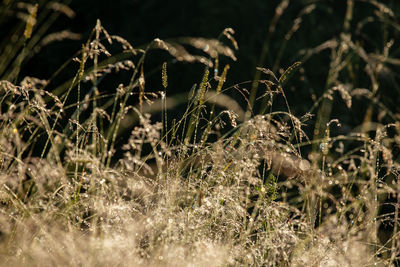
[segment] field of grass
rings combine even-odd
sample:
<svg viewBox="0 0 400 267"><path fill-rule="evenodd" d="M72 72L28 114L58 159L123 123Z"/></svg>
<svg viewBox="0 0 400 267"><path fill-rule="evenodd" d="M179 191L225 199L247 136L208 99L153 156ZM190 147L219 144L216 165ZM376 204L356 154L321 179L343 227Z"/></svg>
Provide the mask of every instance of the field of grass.
<svg viewBox="0 0 400 267"><path fill-rule="evenodd" d="M399 15L392 11L395 1L346 1L342 32L314 46L300 49L289 65L281 67L281 59L304 21L330 4L326 1L307 2L291 22L271 65L266 64L273 48L275 28L291 2L283 0L276 7L254 76L238 84L229 83L231 64L241 64L236 56L241 44L236 42L234 29L226 28L217 38L186 37L163 40L157 39L137 47L122 37L109 34L99 19L79 51L46 79L22 75L25 63L52 42L81 38L78 34L67 31L49 33L48 28L61 16L74 17L74 11L60 2L41 1L38 5L9 0L0 2L0 25L13 25L6 34L1 31L0 59L0 266L400 266L400 234L399 229L400 179L399 150L400 143L399 74ZM192 87L170 96L170 79L179 79L179 73L172 71L174 64L201 65L204 70ZM149 56L167 54L159 66L151 70L145 65ZM296 95L298 88L307 88L311 105L303 104L302 96ZM330 62L315 69L315 59L327 55ZM380 36L368 36L370 23L379 29ZM324 81L315 83L314 73L326 73ZM357 7L368 11L370 15L363 17L357 16ZM313 89L321 84L325 87L321 95Z"/></svg>

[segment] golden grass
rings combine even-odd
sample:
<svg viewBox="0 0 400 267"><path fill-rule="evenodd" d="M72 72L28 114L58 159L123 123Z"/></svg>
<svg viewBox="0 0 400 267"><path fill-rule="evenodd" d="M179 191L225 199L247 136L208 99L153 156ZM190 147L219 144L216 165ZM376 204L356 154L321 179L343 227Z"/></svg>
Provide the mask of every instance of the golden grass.
<svg viewBox="0 0 400 267"><path fill-rule="evenodd" d="M219 39L185 38L164 41L157 39L138 49L122 37L110 35L98 20L91 36L67 66L76 70L76 75L63 84L56 86L52 80L43 80L31 77L17 78L26 52L0 55L13 68L10 73L1 66L0 97L0 265L11 266L311 266L396 266L400 249L398 212L400 185L398 160L394 152L400 143L399 114L394 114L377 99L379 88L378 76L384 64L376 55L368 55L349 32L354 2L349 0L341 37L299 53L302 61L296 61L278 75L276 66L271 70L259 65L254 81L227 87L230 67L227 63L219 77L219 58L237 59L234 52L239 48L232 29L225 29ZM302 117L292 114L287 95L287 87L299 72L303 76L308 58L318 55L324 48L332 51L325 91ZM164 62L160 68L162 91L148 91L144 63L154 49L164 49L178 61L203 64L205 69L199 86L194 85L192 92L174 96L167 95L170 78L177 74L166 68L170 63ZM331 119L334 100L343 101L350 113L359 97L364 97L384 110L380 113L387 121L372 121L372 111L367 112L360 126L346 134L334 134L333 130L342 127L339 119ZM370 89L360 88L340 79L351 63L349 53L364 61ZM101 87L102 78L110 73L128 72L132 75L129 81L107 90ZM35 36L33 17L41 18L41 6L31 9L25 31L26 42ZM269 31L272 37L279 20L290 3L283 0L278 6ZM248 106L243 108L230 96L231 92L240 92L246 99ZM391 196L394 208L392 213L379 212L387 198ZM316 109L317 119L313 136L308 136L305 128L311 123ZM181 117L169 118L168 111L186 105ZM313 4L302 10L298 17L302 19L313 12L318 4ZM376 1L366 1L383 14L393 15ZM300 26L301 20L295 22L286 36L287 43ZM262 64L273 40L268 36L260 60ZM277 111L273 101L281 101L286 107ZM380 231L380 225L392 225L389 233ZM382 52L382 57L389 58L389 42ZM118 142L128 129L130 133L123 145ZM265 93L256 98L259 85L265 86ZM256 101L261 101L261 115L254 109ZM156 114L161 114L162 123L152 120ZM54 6L55 10L69 11L65 6ZM241 87L251 83L251 93ZM230 43L224 44L221 37L226 37ZM46 37L41 34L38 38L45 42Z"/></svg>

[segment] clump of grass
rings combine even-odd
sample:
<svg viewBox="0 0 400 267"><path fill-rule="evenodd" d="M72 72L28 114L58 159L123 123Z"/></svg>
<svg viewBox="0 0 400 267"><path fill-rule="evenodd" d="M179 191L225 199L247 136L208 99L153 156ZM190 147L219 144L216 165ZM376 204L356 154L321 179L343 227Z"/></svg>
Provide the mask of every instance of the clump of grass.
<svg viewBox="0 0 400 267"><path fill-rule="evenodd" d="M372 122L369 114L360 128L345 134L334 134L334 129L342 127L340 120L330 118L331 104L337 91L349 110L360 95L381 104L375 97L378 92L376 76L381 68L347 35L304 53L302 62L296 61L278 76L277 69L285 47L281 48L272 70L259 66L250 94L241 85L225 86L230 74L228 64L219 75L219 57L237 60L233 52L238 48L232 28L224 30L219 39L187 38L165 41L157 39L141 47L136 47L121 37L110 35L98 20L88 40L67 66L76 70L76 75L66 82L58 85L52 80L4 75L1 81L0 176L0 263L6 265L63 265L180 266L186 265L205 266L306 266L359 266L396 264L400 248L398 232L399 167L393 151L399 144L400 127L396 115L386 110L389 123ZM304 77L306 60L322 49L332 49L332 58L325 91L309 112L299 117L291 112L286 90L298 70ZM167 62L159 68L163 89L150 91L146 86L145 60L154 49L164 49L178 61L204 64L202 78L189 95L168 97L168 79L175 74L167 71ZM351 63L346 54L350 52L366 61L366 70L373 90L356 88L340 80L343 68ZM113 90L102 88L102 80L108 73L131 72L130 80L119 83ZM303 17L311 13L317 7L313 4L302 11L287 35L285 45L297 30ZM170 119L167 109L183 103L188 105L182 117ZM381 213L379 209L388 195L396 199L393 213ZM230 90L240 92L247 100L247 114L229 94ZM290 1L282 1L269 30L271 34ZM311 112L318 108L314 137L309 137L305 128L313 122ZM354 2L349 0L343 31L348 32ZM392 231L383 238L378 228L387 222L393 225ZM271 41L268 37L259 62L264 62ZM131 132L123 145L119 139L128 128ZM161 122L152 120L152 112L161 112ZM256 95L260 83L266 91L257 100ZM255 101L261 101L261 114L256 114ZM283 109L276 109L273 104L278 101L284 102ZM31 34L35 34L32 22L25 27ZM19 70L23 61L16 56L15 61ZM188 53L188 47L199 50L198 54ZM379 4L371 2L386 14Z"/></svg>

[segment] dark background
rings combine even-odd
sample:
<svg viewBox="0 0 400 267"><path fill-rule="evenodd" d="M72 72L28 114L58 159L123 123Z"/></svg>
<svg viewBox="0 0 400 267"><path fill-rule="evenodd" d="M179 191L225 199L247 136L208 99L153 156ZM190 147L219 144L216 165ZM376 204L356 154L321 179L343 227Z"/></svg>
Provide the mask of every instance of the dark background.
<svg viewBox="0 0 400 267"><path fill-rule="evenodd" d="M25 73L37 77L49 77L60 64L71 57L87 39L98 18L109 33L124 37L135 47L143 46L155 38L166 39L187 36L194 37L217 38L225 28L230 27L236 31L235 37L240 48L236 53L238 60L234 62L226 58L221 58L220 69L227 63L232 66L228 74L227 86L253 79L256 67L259 60L263 44L268 36L268 28L275 13L276 6L281 1L269 1L251 0L244 2L240 0L224 1L135 1L120 0L110 1L72 1L69 6L76 12L76 17L71 20L62 15L54 26L54 30L69 29L74 32L82 33L82 41L66 41L51 44L25 66ZM344 1L320 1L312 14L305 18L299 30L288 43L283 55L280 66L286 68L299 59L298 53L301 49L314 47L340 33L346 5ZM276 58L276 54L282 44L285 34L290 28L301 9L316 1L292 1L278 22L275 32L271 38L270 50L263 67L272 68ZM194 83L199 83L203 74L204 67L200 64L177 63L168 65L169 75L169 89L172 94L190 89ZM314 65L320 64L326 66L313 69L313 76L318 87L323 87L329 61L329 52L315 59ZM153 50L146 62L146 70L150 71L171 58L165 53ZM302 92L297 90L302 96L304 103L311 100L309 91ZM45 63L38 69L38 62ZM160 77L155 74L154 78L158 81ZM327 22L331 27L325 27ZM148 84L153 85L149 79Z"/></svg>
<svg viewBox="0 0 400 267"><path fill-rule="evenodd" d="M145 0L83 1L73 0L66 3L77 13L71 20L62 14L50 28L49 33L66 29L82 34L81 40L70 41L66 40L48 45L28 61L24 62L20 77L27 75L46 79L50 77L58 67L73 56L87 40L98 18L109 33L124 37L135 47L143 47L155 38L166 39L186 36L212 38L217 38L225 28L230 27L236 31L235 37L239 45L239 49L236 53L238 60L234 62L227 58L221 58L220 73L226 63L231 65L226 86L253 80L262 49L269 37L270 42L269 49L262 67L272 69L278 77L280 68L286 68L302 58L301 53L305 49L313 48L331 39L338 39L343 31L343 24L348 0L305 0L291 1L278 21L273 35L267 32L275 13L280 0L241 0L219 1L205 0L199 1L185 0L167 1ZM303 116L324 92L330 61L330 50L325 50L304 62L302 74L297 73L285 88L291 111L296 116ZM169 83L167 94L172 95L190 90L193 84L201 81L204 68L203 64L172 63L172 57L165 52L152 50L146 60L145 66L146 80L146 90L153 91L161 90L161 71L158 71L164 61L168 61L168 75ZM350 28L353 41L358 43L369 53L382 53L385 40L399 40L398 27L389 27L377 17L378 7L366 1L355 1L354 13ZM391 77L378 77L381 87L377 97L394 113L398 111L397 101L399 94L397 66L387 65ZM364 71L365 64L355 55L349 55L348 60L353 69L351 75L345 69L339 78L341 82L351 84L355 87L370 88L369 80ZM350 128L360 124L367 106L363 101L354 103L355 113L351 116L347 115L347 109L343 101L338 101L331 117L340 116ZM285 36L302 9L314 3L316 8L309 14L303 16L300 27L286 43ZM376 1L385 4L396 14L400 14L400 0ZM102 86L108 90L129 78L123 76L119 80L105 79ZM76 73L78 66L67 69L59 76L59 80L70 78ZM234 90L227 92L239 101L244 108L246 104L242 95ZM357 26L368 17L374 18L374 23L366 23L361 32L357 32ZM399 46L396 41L391 50L390 57L397 58L400 52ZM4 36L12 19L6 24L2 23L0 36ZM277 109L286 108L282 100L276 102ZM277 56L282 45L286 45L281 57ZM250 91L250 82L241 86ZM47 2L39 1L42 6ZM260 88L258 96L263 93ZM230 45L225 38L224 43ZM279 68L274 68L277 63Z"/></svg>

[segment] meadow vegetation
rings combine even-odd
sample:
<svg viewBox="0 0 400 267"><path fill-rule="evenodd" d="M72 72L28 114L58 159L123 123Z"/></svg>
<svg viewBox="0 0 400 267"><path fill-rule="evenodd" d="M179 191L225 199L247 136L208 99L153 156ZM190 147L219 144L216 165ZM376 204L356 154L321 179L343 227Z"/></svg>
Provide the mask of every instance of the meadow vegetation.
<svg viewBox="0 0 400 267"><path fill-rule="evenodd" d="M236 42L234 29L226 28L217 38L185 37L165 40L157 39L140 46L106 31L99 19L79 51L49 77L45 79L21 75L25 63L52 42L80 38L78 34L67 31L49 33L50 25L62 15L73 19L74 11L60 2L39 1L36 5L17 1L5 0L0 3L0 25L14 22L0 44L0 266L347 266L398 266L400 261L399 211L400 173L399 157L400 133L398 98L399 16L392 9L397 7L394 1L386 3L372 0L346 0L341 32L312 47L305 47L293 52L292 63L282 67L280 61L301 27L306 27L314 12L323 12L331 1L301 1L305 5L295 15L280 44L272 65L266 64L274 47L276 29L292 3L282 0L276 7L253 79L236 84L229 84L230 64L241 64L236 55L241 43ZM169 96L170 78L179 79L179 74L169 70L174 64L201 65L204 69L199 80L183 93ZM146 60L154 54L166 56L155 70L146 69ZM307 88L312 105L302 104L295 88ZM319 57L328 57L329 63L315 67ZM315 82L314 73L326 73L324 80ZM150 79L159 81L157 89L148 85ZM369 16L359 17L356 11L362 9ZM110 79L115 83L113 88L102 83ZM312 89L322 85L324 89L321 94ZM378 31L379 37L369 35ZM169 54L156 54L160 50Z"/></svg>

